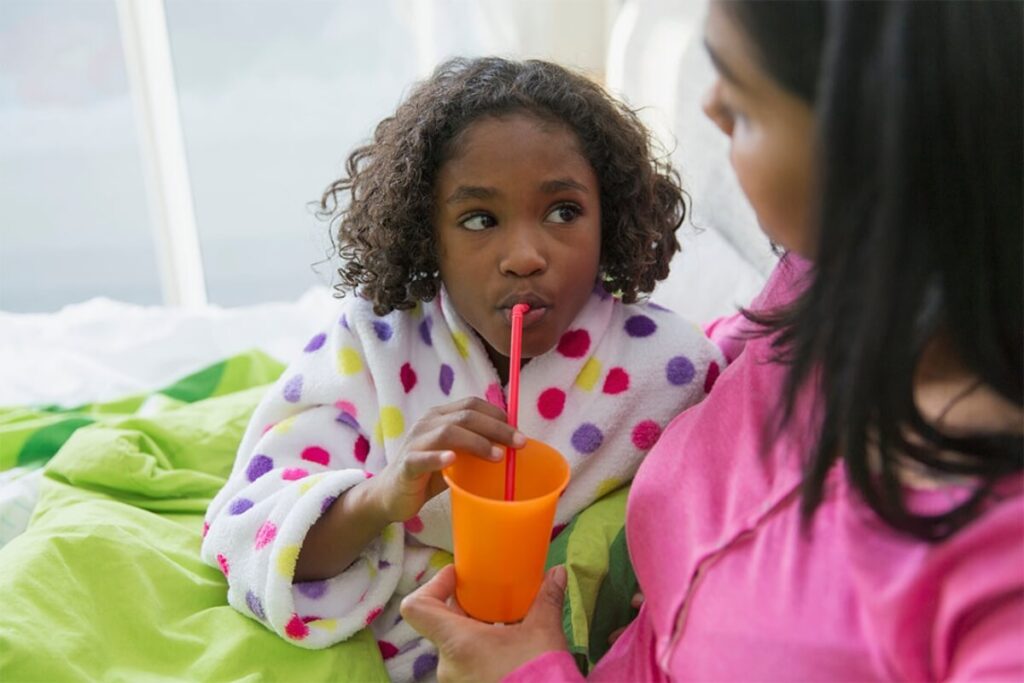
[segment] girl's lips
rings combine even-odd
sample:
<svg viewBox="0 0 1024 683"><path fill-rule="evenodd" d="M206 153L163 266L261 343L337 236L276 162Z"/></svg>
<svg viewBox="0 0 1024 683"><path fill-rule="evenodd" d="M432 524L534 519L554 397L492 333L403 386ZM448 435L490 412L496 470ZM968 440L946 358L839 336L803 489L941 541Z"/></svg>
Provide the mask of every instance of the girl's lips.
<svg viewBox="0 0 1024 683"><path fill-rule="evenodd" d="M549 309L545 306L542 307L532 308L523 315L523 330L537 323L544 318ZM511 308L505 308L503 311L507 323L511 326L512 313Z"/></svg>

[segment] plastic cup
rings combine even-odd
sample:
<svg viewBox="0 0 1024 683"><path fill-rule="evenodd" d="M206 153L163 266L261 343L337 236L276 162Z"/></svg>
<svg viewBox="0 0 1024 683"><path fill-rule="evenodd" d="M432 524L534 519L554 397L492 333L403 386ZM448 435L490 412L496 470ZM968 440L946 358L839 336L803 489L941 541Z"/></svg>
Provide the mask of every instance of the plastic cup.
<svg viewBox="0 0 1024 683"><path fill-rule="evenodd" d="M525 616L543 581L545 564L558 498L569 482L570 468L563 456L549 445L530 439L524 448L517 449L515 500L504 501L505 466L503 461L492 462L467 454L457 453L455 462L442 471L450 489L456 581L456 597L463 610L476 619L489 622L512 623L520 620Z"/></svg>

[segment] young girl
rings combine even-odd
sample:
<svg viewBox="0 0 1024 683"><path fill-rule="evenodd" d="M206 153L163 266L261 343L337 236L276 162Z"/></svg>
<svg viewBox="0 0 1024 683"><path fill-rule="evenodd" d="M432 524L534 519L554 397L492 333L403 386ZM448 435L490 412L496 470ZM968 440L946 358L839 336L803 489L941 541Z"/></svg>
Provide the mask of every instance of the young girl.
<svg viewBox="0 0 1024 683"><path fill-rule="evenodd" d="M460 451L496 461L528 435L555 446L571 463L572 479L558 507L555 525L562 525L589 503L631 479L640 461L672 416L703 398L716 378L721 355L697 328L656 305L634 302L666 275L686 205L675 173L653 156L648 135L633 113L589 81L554 65L537 61L518 63L493 58L447 62L378 127L372 142L349 156L346 176L330 186L321 203L337 217L343 288L356 292L330 326L312 339L258 408L241 444L231 478L210 506L202 556L226 574L230 604L302 647L327 647L370 625L393 680L406 680L432 674L437 654L398 615L399 600L451 560L449 504L439 472ZM505 410L511 307L520 302L530 304L523 329L519 431L507 426Z"/></svg>
<svg viewBox="0 0 1024 683"><path fill-rule="evenodd" d="M731 141L730 160L765 232L788 251L749 314L720 322L710 330L731 360L708 399L674 420L638 471L626 509L629 549L645 601L637 617L590 674L594 681L727 681L1024 680L1024 163L1024 6L1020 3L773 3L712 1L704 39L719 76L706 97L706 112ZM560 632L562 570L554 570L522 624L498 628L469 620L446 605L454 580L447 569L404 604L408 620L440 646L440 680L571 681L580 678Z"/></svg>

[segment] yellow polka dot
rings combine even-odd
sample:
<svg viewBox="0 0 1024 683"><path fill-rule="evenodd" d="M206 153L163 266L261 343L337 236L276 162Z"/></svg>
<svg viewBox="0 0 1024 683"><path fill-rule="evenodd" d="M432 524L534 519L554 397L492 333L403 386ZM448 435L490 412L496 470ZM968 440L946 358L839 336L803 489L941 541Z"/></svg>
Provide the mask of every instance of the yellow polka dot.
<svg viewBox="0 0 1024 683"><path fill-rule="evenodd" d="M322 474L318 474L311 477L307 477L300 483L299 488L301 494L308 492L312 487L319 483L323 476Z"/></svg>
<svg viewBox="0 0 1024 683"><path fill-rule="evenodd" d="M622 481L614 478L610 478L602 481L598 486L595 493L595 497L599 498L617 489L623 485Z"/></svg>
<svg viewBox="0 0 1024 683"><path fill-rule="evenodd" d="M290 579L294 576L295 568L300 549L298 545L290 545L282 548L278 554L277 559L277 568L279 573L283 576Z"/></svg>
<svg viewBox="0 0 1024 683"><path fill-rule="evenodd" d="M414 318L418 318L422 317L423 313L423 307L422 302L417 302L411 310L411 314L412 314Z"/></svg>
<svg viewBox="0 0 1024 683"><path fill-rule="evenodd" d="M353 348L347 346L338 351L337 361L338 371L345 375L350 375L358 373L363 370L363 365L362 360L358 352Z"/></svg>
<svg viewBox="0 0 1024 683"><path fill-rule="evenodd" d="M453 558L452 554L442 550L438 550L432 554L428 562L429 567L436 570L444 567L453 562Z"/></svg>
<svg viewBox="0 0 1024 683"><path fill-rule="evenodd" d="M385 527L381 533L382 540L386 542L390 542L394 537L394 525L390 525Z"/></svg>
<svg viewBox="0 0 1024 683"><path fill-rule="evenodd" d="M452 334L453 341L460 355L464 358L468 358L469 354L469 341L467 336L461 332L457 331Z"/></svg>
<svg viewBox="0 0 1024 683"><path fill-rule="evenodd" d="M401 410L393 406L385 406L380 411L380 418L374 433L380 441L396 438L404 432L404 419Z"/></svg>
<svg viewBox="0 0 1024 683"><path fill-rule="evenodd" d="M367 560L366 564L370 580L376 579L378 574L378 570L373 561Z"/></svg>
<svg viewBox="0 0 1024 683"><path fill-rule="evenodd" d="M584 365L577 377L575 382L577 386L587 391L591 391L597 383L600 377L602 368L601 364L596 358L591 357Z"/></svg>
<svg viewBox="0 0 1024 683"><path fill-rule="evenodd" d="M272 431L278 434L287 434L292 428L296 420L297 416L293 416L280 421L274 426Z"/></svg>
<svg viewBox="0 0 1024 683"><path fill-rule="evenodd" d="M322 630L329 631L334 631L337 626L337 619L319 619L309 622L309 626Z"/></svg>

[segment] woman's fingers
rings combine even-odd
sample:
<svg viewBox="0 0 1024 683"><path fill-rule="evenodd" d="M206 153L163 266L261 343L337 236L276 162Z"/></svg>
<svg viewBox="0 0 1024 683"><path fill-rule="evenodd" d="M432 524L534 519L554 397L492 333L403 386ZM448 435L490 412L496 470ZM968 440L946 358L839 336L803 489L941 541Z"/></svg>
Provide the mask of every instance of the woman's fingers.
<svg viewBox="0 0 1024 683"><path fill-rule="evenodd" d="M420 634L435 643L443 642L450 622L467 618L455 613L448 603L455 590L455 574L453 565L448 565L440 570L433 578L402 601L400 611L404 619Z"/></svg>

